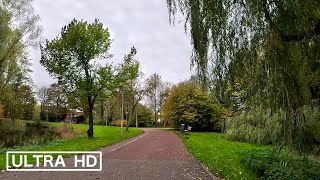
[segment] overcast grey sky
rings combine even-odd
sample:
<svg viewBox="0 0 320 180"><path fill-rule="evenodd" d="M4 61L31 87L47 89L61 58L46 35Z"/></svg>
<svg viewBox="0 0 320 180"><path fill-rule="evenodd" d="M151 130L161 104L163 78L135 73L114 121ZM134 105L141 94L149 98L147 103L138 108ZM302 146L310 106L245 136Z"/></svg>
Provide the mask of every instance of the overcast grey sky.
<svg viewBox="0 0 320 180"><path fill-rule="evenodd" d="M185 34L183 23L173 26L169 25L167 8L165 0L53 0L34 0L35 11L39 14L43 28L43 38L48 39L52 39L58 35L62 27L70 22L73 18L86 20L92 22L96 17L107 27L108 27L114 41L110 53L115 56L107 61L112 61L116 64L120 62L125 54L130 51L130 47L134 45L138 49L137 59L141 61L142 71L148 76L155 72L161 75L163 80L175 83L185 80L190 77L190 62L191 48L189 35ZM34 83L37 87L50 85L54 81L39 63L40 58L40 54L39 50L32 50L31 55L33 62L33 72L32 76Z"/></svg>

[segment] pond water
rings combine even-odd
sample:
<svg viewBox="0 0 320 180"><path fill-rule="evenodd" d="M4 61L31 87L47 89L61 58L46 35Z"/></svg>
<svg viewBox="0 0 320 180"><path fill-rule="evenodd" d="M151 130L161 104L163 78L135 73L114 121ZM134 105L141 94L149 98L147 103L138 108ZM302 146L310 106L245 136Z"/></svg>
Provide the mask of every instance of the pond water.
<svg viewBox="0 0 320 180"><path fill-rule="evenodd" d="M52 128L47 125L34 123L26 123L17 130L5 132L0 132L0 147L5 147L22 146L33 142L46 141L51 140L55 138L55 133L52 129ZM1 126L3 122L0 122L0 126Z"/></svg>

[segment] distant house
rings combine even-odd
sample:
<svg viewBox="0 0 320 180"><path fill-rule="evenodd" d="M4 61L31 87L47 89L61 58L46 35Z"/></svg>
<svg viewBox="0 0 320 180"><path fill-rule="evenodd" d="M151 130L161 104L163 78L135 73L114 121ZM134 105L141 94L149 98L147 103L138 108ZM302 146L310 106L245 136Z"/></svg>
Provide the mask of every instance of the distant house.
<svg viewBox="0 0 320 180"><path fill-rule="evenodd" d="M80 109L73 109L69 110L69 111L66 116L65 121L65 122L72 123L84 123L85 121L85 114L83 110L79 108Z"/></svg>

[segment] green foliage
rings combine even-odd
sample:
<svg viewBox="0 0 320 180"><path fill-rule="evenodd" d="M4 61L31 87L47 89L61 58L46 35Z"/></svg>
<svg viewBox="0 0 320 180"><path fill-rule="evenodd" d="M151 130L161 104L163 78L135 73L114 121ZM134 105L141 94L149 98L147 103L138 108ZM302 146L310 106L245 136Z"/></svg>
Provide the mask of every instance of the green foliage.
<svg viewBox="0 0 320 180"><path fill-rule="evenodd" d="M40 101L41 105L40 118L41 120L45 120L51 122L55 122L64 120L68 112L68 110L67 105L71 108L72 108L71 103L67 104L67 95L66 93L61 86L55 83L51 84L48 88L44 87L41 87L37 93L37 95Z"/></svg>
<svg viewBox="0 0 320 180"><path fill-rule="evenodd" d="M227 124L227 137L232 140L244 141L247 142L261 144L269 144L281 141L276 138L280 137L280 130L281 132L280 125L281 119L283 115L283 111L270 117L270 111L264 111L259 109L259 110L251 112L243 113L228 119Z"/></svg>
<svg viewBox="0 0 320 180"><path fill-rule="evenodd" d="M279 146L287 145L288 146L294 147L300 150L305 150L309 149L314 145L320 144L319 138L320 124L320 116L319 107L312 108L308 106L299 109L299 112L289 117L287 115L284 111L280 111L276 113L272 113L270 109L268 110L258 109L232 117L227 122L227 130L228 138L234 140L244 141L252 143L265 144L273 144ZM291 123L287 124L287 119L290 119Z"/></svg>
<svg viewBox="0 0 320 180"><path fill-rule="evenodd" d="M48 106L43 106L43 110L40 113L40 119L45 121L52 122L56 122L63 121L65 119L68 112L68 109L66 107L60 106L54 106L46 105Z"/></svg>
<svg viewBox="0 0 320 180"><path fill-rule="evenodd" d="M1 136L5 136L8 132L8 134L13 134L19 132L23 132L23 131L25 128L25 122L24 122L20 120L15 121L13 122L9 119L0 119L0 132Z"/></svg>
<svg viewBox="0 0 320 180"><path fill-rule="evenodd" d="M146 106L139 103L137 106L138 118L138 126L141 127L146 127L150 124L150 120L151 121L153 117L152 114L153 116L153 111L149 108ZM135 126L135 122L133 123L132 121L132 125L134 124Z"/></svg>
<svg viewBox="0 0 320 180"><path fill-rule="evenodd" d="M32 0L26 0L22 1L18 0L6 0L0 2L0 92L1 96L0 101L3 106L3 113L4 117L9 117L13 120L16 118L32 119L32 115L34 100L29 76L30 70L30 59L28 58L27 47L36 43L38 39L41 29L38 25L39 18L32 6Z"/></svg>
<svg viewBox="0 0 320 180"><path fill-rule="evenodd" d="M253 144L227 140L226 135L221 133L195 133L191 132L187 139L185 138L181 138L187 147L194 156L208 167L211 171L224 179L283 179L319 179L319 173L320 163L310 156L301 156L292 150L284 149L279 150L275 149L270 146Z"/></svg>
<svg viewBox="0 0 320 180"><path fill-rule="evenodd" d="M34 108L32 120L37 121L41 120L40 119L41 106L37 105L35 105Z"/></svg>
<svg viewBox="0 0 320 180"><path fill-rule="evenodd" d="M0 102L0 119L3 118L4 110L4 108L2 104Z"/></svg>
<svg viewBox="0 0 320 180"><path fill-rule="evenodd" d="M105 56L111 44L110 35L107 28L106 30L101 22L100 24L98 20L91 24L86 22L74 20L69 25L62 28L61 35L50 41L46 41L45 47L41 47L41 58L40 62L48 71L53 76L58 79L59 84L63 86L64 90L70 94L74 94L80 98L86 99L86 111L88 112L89 122L88 136L93 138L93 109L95 101L98 95L107 89L112 91L112 89L108 89L107 83L112 83L114 79L112 66L107 64L104 68L95 63L95 59L101 58Z"/></svg>
<svg viewBox="0 0 320 180"><path fill-rule="evenodd" d="M215 130L213 126L223 119L223 107L217 104L211 99L210 99L208 94L200 89L196 84L192 83L185 82L179 84L175 87L172 90L164 105L164 109L163 110L165 119L167 119L173 123L176 128L179 128L180 124L184 124L192 126L194 130L203 130L210 131ZM216 130L220 131L220 127Z"/></svg>
<svg viewBox="0 0 320 180"><path fill-rule="evenodd" d="M105 122L101 121L103 120L98 119L94 119L93 122L94 125L105 125ZM88 119L87 119L85 123L88 124L89 124Z"/></svg>
<svg viewBox="0 0 320 180"><path fill-rule="evenodd" d="M24 85L20 87L18 96L20 97L17 102L16 107L20 108L18 110L18 111L20 114L20 116L17 116L19 119L30 120L32 119L34 110L35 100L34 94L31 86L25 85Z"/></svg>
<svg viewBox="0 0 320 180"><path fill-rule="evenodd" d="M67 105L67 95L66 93L61 86L55 83L49 86L46 91L46 102L47 106L49 103L51 106L62 107L66 107Z"/></svg>
<svg viewBox="0 0 320 180"><path fill-rule="evenodd" d="M140 103L136 99L134 103L138 103L136 105L135 111L129 125L135 127L136 123L135 119L136 117L136 111L138 114L138 126L140 127L144 127L148 125L153 118L152 119L153 112L151 109L144 105ZM121 93L118 93L117 95L105 102L107 119L108 119L108 123L117 122L114 120L118 120L121 119ZM127 101L127 93L124 93L124 110L126 111L127 108L129 108L129 112L131 112L131 106L135 104L132 103ZM128 115L130 114L132 113L128 113Z"/></svg>
<svg viewBox="0 0 320 180"><path fill-rule="evenodd" d="M281 150L280 152L275 150L271 150L255 150L248 153L243 160L250 169L254 172L260 177L263 177L267 179L288 179L293 180L308 179L313 180L320 179L320 163L314 160L307 157L302 157L295 154L287 150Z"/></svg>
<svg viewBox="0 0 320 180"><path fill-rule="evenodd" d="M111 83L112 81L109 76L113 73L110 64L103 67L95 63L95 59L105 57L111 43L110 36L108 29L104 28L102 23L97 20L92 24L82 21L73 20L69 25L62 28L61 35L51 41L46 41L45 47L41 47L42 57L40 62L49 72L49 73L59 80L59 84L63 86L65 91L69 93L71 92L76 93L81 96L87 97L87 93L92 98L96 96L102 87L103 84L108 82Z"/></svg>
<svg viewBox="0 0 320 180"><path fill-rule="evenodd" d="M312 79L319 71L319 56L320 12L316 7L320 5L318 0L298 1L285 1L280 0L270 1L265 0L259 1L250 0L236 1L221 0L217 1L207 0L196 1L192 0L167 0L170 15L175 15L178 11L182 12L190 26L193 48L192 63L197 66L199 78L206 87L211 86L210 82L214 83L212 87L219 99L224 103L230 105L231 98L225 95L228 84L232 86L233 92L237 92L235 84L240 83L241 90L245 90L246 95L244 101L254 100L253 104L264 104L273 108L281 108L287 111L298 108L311 103L311 99L320 97L315 96L319 90L315 87L310 87Z"/></svg>
<svg viewBox="0 0 320 180"><path fill-rule="evenodd" d="M7 99L7 101L4 101L4 116L13 120L16 119L21 119L30 120L33 118L33 114L35 102L35 99L34 94L30 85L22 84L18 83L12 88L12 92L5 94L4 99Z"/></svg>

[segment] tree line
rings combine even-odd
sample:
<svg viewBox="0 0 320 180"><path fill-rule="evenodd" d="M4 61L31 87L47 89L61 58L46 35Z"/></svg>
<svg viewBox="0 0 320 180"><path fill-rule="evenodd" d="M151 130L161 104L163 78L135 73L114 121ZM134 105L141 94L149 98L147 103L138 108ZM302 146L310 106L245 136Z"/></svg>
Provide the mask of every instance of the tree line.
<svg viewBox="0 0 320 180"><path fill-rule="evenodd" d="M20 1L0 1L0 70L1 75L0 84L0 91L2 95L0 99L0 107L1 117L15 119L56 121L63 120L68 112L72 109L80 108L84 113L89 125L88 136L93 138L93 124L94 118L100 119L100 123L109 123L116 119L126 118L128 121L126 129L128 129L130 124L143 125L157 122L161 117L161 107L166 97L165 91L169 84L161 81L161 76L154 74L144 81L140 69L140 62L135 58L137 50L133 45L128 54L124 55L122 63L114 66L108 59L114 56L108 52L112 42L109 31L98 19L92 22L74 20L62 28L61 32L55 39L39 42L41 31L41 27L38 22L40 17L33 11L32 0ZM40 62L57 82L47 87L35 87L30 76L32 64L28 54L28 48L38 47L40 43L41 57ZM123 103L123 108L118 106Z"/></svg>

